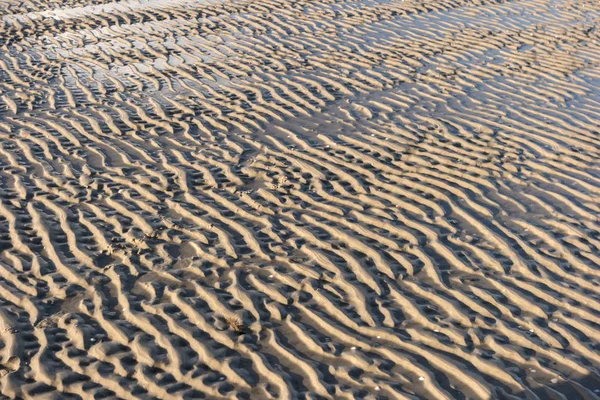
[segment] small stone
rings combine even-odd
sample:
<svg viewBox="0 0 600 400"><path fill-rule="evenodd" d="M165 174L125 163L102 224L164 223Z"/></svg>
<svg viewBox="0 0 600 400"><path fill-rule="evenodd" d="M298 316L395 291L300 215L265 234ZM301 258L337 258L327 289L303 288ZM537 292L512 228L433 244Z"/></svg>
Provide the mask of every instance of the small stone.
<svg viewBox="0 0 600 400"><path fill-rule="evenodd" d="M376 386L374 389L377 391L380 391L381 390L380 386Z"/></svg>
<svg viewBox="0 0 600 400"><path fill-rule="evenodd" d="M423 381L426 379L422 376L421 375L418 379L420 380L418 381Z"/></svg>

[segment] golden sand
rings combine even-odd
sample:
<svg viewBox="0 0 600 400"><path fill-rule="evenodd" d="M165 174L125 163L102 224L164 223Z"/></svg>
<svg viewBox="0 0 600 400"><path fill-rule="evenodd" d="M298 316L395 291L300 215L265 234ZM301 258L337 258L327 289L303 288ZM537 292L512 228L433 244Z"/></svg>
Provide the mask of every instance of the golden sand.
<svg viewBox="0 0 600 400"><path fill-rule="evenodd" d="M0 393L8 398L235 399L593 399L600 395L600 45L600 2L592 0L248 0L40 1L0 0Z"/></svg>

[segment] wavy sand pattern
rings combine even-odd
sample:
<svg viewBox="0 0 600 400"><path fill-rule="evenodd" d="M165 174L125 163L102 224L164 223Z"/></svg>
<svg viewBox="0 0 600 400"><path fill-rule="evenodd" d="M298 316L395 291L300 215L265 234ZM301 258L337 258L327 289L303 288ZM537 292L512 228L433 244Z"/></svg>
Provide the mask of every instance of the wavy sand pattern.
<svg viewBox="0 0 600 400"><path fill-rule="evenodd" d="M600 392L600 90L600 3L594 0L206 0L161 1L0 0L0 392L8 398L281 399L594 399Z"/></svg>

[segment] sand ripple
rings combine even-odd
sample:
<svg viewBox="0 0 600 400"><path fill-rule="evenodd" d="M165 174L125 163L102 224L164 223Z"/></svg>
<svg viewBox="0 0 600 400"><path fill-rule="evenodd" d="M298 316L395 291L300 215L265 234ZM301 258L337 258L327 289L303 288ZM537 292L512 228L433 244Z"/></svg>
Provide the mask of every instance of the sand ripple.
<svg viewBox="0 0 600 400"><path fill-rule="evenodd" d="M588 0L343 0L29 1L1 0L0 13L0 393L10 398L45 396L49 398L400 399L592 399L600 393L600 251L600 63L599 2Z"/></svg>

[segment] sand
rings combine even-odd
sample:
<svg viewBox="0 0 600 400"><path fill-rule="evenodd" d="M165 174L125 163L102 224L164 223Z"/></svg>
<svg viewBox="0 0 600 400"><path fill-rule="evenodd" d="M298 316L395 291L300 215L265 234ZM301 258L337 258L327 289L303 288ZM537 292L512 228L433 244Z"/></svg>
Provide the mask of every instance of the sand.
<svg viewBox="0 0 600 400"><path fill-rule="evenodd" d="M94 399L595 399L600 393L600 3L591 0L211 0L159 1L0 0L0 393L7 398Z"/></svg>

